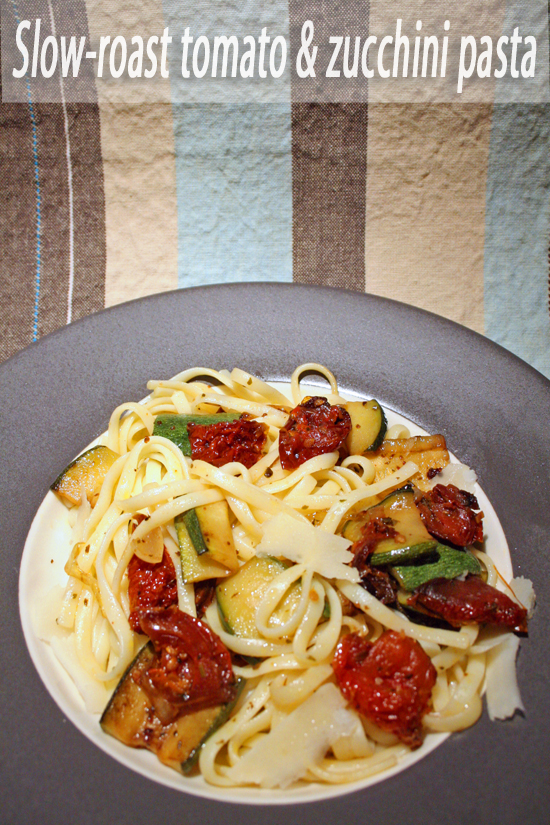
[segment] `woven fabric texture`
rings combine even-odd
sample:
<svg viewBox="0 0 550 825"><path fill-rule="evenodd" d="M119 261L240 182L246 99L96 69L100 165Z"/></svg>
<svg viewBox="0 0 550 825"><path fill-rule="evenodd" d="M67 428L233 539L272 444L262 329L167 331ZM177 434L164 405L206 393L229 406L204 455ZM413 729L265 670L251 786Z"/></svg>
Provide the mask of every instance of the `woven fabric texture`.
<svg viewBox="0 0 550 825"><path fill-rule="evenodd" d="M41 336L100 308L160 291L197 285L241 281L278 281L333 286L390 297L438 313L491 337L550 377L549 253L550 203L550 105L498 103L306 103L287 101L272 103L181 103L176 100L140 101L113 99L98 85L96 103L34 103L0 103L0 298L1 302L0 358L4 360ZM131 31L133 16L129 6L100 0L78 0L83 23L92 34L110 24L120 32ZM149 0L143 4L142 27L160 26L177 12L173 3ZM273 9L293 22L300 9L277 1ZM50 8L61 16L63 4L50 2ZM368 13L361 24L368 30Z"/></svg>

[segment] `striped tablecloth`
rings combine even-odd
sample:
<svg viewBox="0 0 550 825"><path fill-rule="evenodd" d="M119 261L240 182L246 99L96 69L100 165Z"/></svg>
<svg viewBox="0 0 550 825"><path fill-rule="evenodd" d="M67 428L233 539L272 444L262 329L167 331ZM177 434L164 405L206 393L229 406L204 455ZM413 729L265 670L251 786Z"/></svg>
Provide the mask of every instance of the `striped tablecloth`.
<svg viewBox="0 0 550 825"><path fill-rule="evenodd" d="M0 196L1 312L0 357L6 358L47 333L101 308L160 291L206 284L251 281L292 282L333 286L391 297L451 318L492 338L550 376L549 251L550 203L550 104L474 103L291 103L243 103L119 102L109 99L98 86L96 103L2 103L0 107ZM133 5L97 0L75 0L89 31L102 27L108 13L122 32ZM161 29L172 3L148 0L140 13ZM35 15L60 10L62 2L33 0ZM292 14L293 3L273 4Z"/></svg>

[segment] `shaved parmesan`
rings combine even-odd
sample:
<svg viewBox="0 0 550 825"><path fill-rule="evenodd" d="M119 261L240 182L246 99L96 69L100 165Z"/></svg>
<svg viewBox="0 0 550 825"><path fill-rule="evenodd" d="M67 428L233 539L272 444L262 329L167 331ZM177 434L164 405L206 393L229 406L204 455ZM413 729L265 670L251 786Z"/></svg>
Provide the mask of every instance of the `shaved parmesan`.
<svg viewBox="0 0 550 825"><path fill-rule="evenodd" d="M516 670L516 658L520 641L518 637L509 632L503 640L501 644L491 649L487 655L486 695L488 712L491 720L512 718L516 710L524 710L517 681Z"/></svg>
<svg viewBox="0 0 550 825"><path fill-rule="evenodd" d="M510 635L510 630L507 628L499 626L490 626L482 628L482 629L475 643L469 651L474 655L487 652L497 646L502 644L505 639Z"/></svg>
<svg viewBox="0 0 550 825"><path fill-rule="evenodd" d="M355 726L352 732L341 737L332 744L332 749L336 759L343 760L371 757L375 751L375 746L373 742L367 738L361 719L358 714L352 712L355 717Z"/></svg>
<svg viewBox="0 0 550 825"><path fill-rule="evenodd" d="M256 555L282 557L305 566L328 579L343 579L350 582L360 582L359 572L348 565L353 559L353 554L349 552L350 542L342 537L331 534L306 522L299 522L285 513L281 513L265 523L263 537L256 549Z"/></svg>
<svg viewBox="0 0 550 825"><path fill-rule="evenodd" d="M477 479L475 471L464 464L453 462L442 468L440 472L430 481L426 482L426 486L429 490L437 484L447 485L452 484L461 489L471 493L475 493L475 486Z"/></svg>
<svg viewBox="0 0 550 825"><path fill-rule="evenodd" d="M524 707L520 695L516 672L516 658L519 647L520 639L509 632L502 635L502 641L488 650L487 660L486 692L488 713L491 720L511 718L517 710L523 711ZM515 577L510 583L510 588L517 601L525 607L530 619L533 614L536 598L532 582L524 577ZM493 638L497 638L496 631ZM478 643L477 647L482 646Z"/></svg>
<svg viewBox="0 0 550 825"><path fill-rule="evenodd" d="M227 773L231 780L243 784L254 784L264 788L287 787L305 775L309 767L320 760L332 743L355 733L356 717L345 708L346 702L334 684L330 683L321 687L259 740Z"/></svg>
<svg viewBox="0 0 550 825"><path fill-rule="evenodd" d="M522 606L526 608L528 614L528 618L531 618L533 614L536 601L536 597L532 581L524 577L514 577L510 583L510 587L517 600Z"/></svg>

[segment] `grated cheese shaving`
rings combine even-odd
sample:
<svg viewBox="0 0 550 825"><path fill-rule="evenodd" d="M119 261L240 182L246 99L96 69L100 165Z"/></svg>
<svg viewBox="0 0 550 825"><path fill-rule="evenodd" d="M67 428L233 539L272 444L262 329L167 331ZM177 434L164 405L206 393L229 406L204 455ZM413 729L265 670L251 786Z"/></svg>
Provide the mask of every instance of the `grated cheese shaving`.
<svg viewBox="0 0 550 825"><path fill-rule="evenodd" d="M528 618L532 618L536 601L536 595L531 580L524 577L516 577L511 580L510 585L509 585L515 597L520 604L526 608L528 614Z"/></svg>
<svg viewBox="0 0 550 825"><path fill-rule="evenodd" d="M329 683L321 687L266 734L227 772L231 779L242 784L255 784L264 788L287 787L305 775L309 767L321 759L332 744L343 737L353 735L356 723L356 717L345 708L346 702L335 685Z"/></svg>
<svg viewBox="0 0 550 825"><path fill-rule="evenodd" d="M500 644L489 651L487 657L486 694L488 714L491 720L511 718L517 710L524 710L519 690L516 673L516 660L520 639L509 632Z"/></svg>
<svg viewBox="0 0 550 825"><path fill-rule="evenodd" d="M336 536L305 522L300 522L285 513L281 513L270 520L264 526L264 535L256 550L256 555L282 557L299 564L303 564L309 569L328 579L341 579L356 583L360 581L359 571L349 566L354 556L348 549L351 543L340 536Z"/></svg>
<svg viewBox="0 0 550 825"><path fill-rule="evenodd" d="M452 462L446 466L430 481L426 482L427 489L432 489L438 484L448 485L453 484L460 489L465 490L471 493L475 493L475 488L477 476L474 470L464 464Z"/></svg>

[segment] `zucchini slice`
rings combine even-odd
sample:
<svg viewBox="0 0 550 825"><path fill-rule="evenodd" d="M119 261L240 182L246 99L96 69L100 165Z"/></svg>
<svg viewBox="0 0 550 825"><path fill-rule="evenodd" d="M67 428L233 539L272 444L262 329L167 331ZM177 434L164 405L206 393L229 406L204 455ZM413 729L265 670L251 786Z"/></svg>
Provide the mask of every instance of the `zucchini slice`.
<svg viewBox="0 0 550 825"><path fill-rule="evenodd" d="M80 503L83 491L88 499L92 505L98 496L107 473L119 455L106 446L99 445L89 449L71 462L52 484L50 489L71 504L75 505Z"/></svg>
<svg viewBox="0 0 550 825"><path fill-rule="evenodd" d="M138 654L122 677L100 720L100 724L103 730L127 746L151 750L162 763L182 773L189 773L195 765L201 748L208 737L227 720L244 686L244 680L238 680L236 695L232 702L204 709L181 716L168 725L163 725L153 712L146 694L136 680L142 672L148 668L154 656L153 645L149 642Z"/></svg>
<svg viewBox="0 0 550 825"><path fill-rule="evenodd" d="M437 558L433 560L427 560L417 564L393 566L390 571L403 589L407 591L411 591L432 580L439 578L453 579L465 573L480 575L482 571L481 565L475 556L467 550L460 550L437 543L436 552Z"/></svg>
<svg viewBox="0 0 550 825"><path fill-rule="evenodd" d="M371 565L380 567L382 566L402 564L415 561L431 556L433 557L437 544L436 540L432 540L402 547L396 547L384 552L374 552L369 560Z"/></svg>
<svg viewBox="0 0 550 825"><path fill-rule="evenodd" d="M256 625L256 611L261 600L270 585L276 577L291 565L272 557L253 557L242 566L238 572L218 584L216 591L218 608L222 623L227 632L240 637L258 639L259 635ZM301 585L298 581L289 591L272 616L271 622L274 626L286 623L297 606L301 596Z"/></svg>
<svg viewBox="0 0 550 825"><path fill-rule="evenodd" d="M196 507L180 515L178 517L183 523L196 553L200 556L208 551L208 549L201 528Z"/></svg>
<svg viewBox="0 0 550 825"><path fill-rule="evenodd" d="M186 583L203 581L207 579L227 577L234 571L214 560L208 552L199 555L196 550L186 526L184 516L180 515L175 518L175 526L178 538L183 579Z"/></svg>
<svg viewBox="0 0 550 825"><path fill-rule="evenodd" d="M415 494L411 484L391 493L379 503L349 520L345 525L342 533L345 538L353 542L360 540L364 534L364 528L375 519L380 520L392 527L396 532L395 536L379 539L369 560L370 565L379 566L408 562L427 556L435 551L438 543L429 533L423 523L415 501Z"/></svg>
<svg viewBox="0 0 550 825"><path fill-rule="evenodd" d="M414 477L415 484L422 490L428 489L428 471L443 468L448 465L450 459L444 435L432 435L430 436L415 436L405 439L384 440L374 452L368 455L375 468L375 483L391 474L404 465L408 459L412 461L419 467L419 472Z"/></svg>
<svg viewBox="0 0 550 825"><path fill-rule="evenodd" d="M236 420L241 417L241 413L220 413L212 415L200 414L177 414L163 413L158 416L154 422L153 435L157 436L161 436L170 440L177 445L184 455L188 457L192 456L191 446L187 429L188 424L195 423L207 426L222 422L228 422Z"/></svg>
<svg viewBox="0 0 550 825"><path fill-rule="evenodd" d="M359 455L365 452L376 450L382 442L387 429L387 420L383 408L376 399L364 402L347 402L346 407L351 419L351 429L346 440L346 445L351 455Z"/></svg>
<svg viewBox="0 0 550 825"><path fill-rule="evenodd" d="M228 506L225 500L195 508L178 517L176 527L180 541L180 550L184 544L185 560L182 555L182 567L188 581L198 581L218 575L228 575L223 571L218 571L209 576L205 575L209 563L201 566L194 563L194 557L188 553L188 542L184 532L186 530L197 556L209 553L210 559L230 571L236 571L239 565L231 529ZM187 428L190 423L199 423L205 427L217 423L234 421L241 418L241 413L234 413L200 414L161 414L155 420L153 434L167 438L177 445L185 456L192 457L192 450Z"/></svg>
<svg viewBox="0 0 550 825"><path fill-rule="evenodd" d="M206 553L215 561L233 571L237 571L239 564L232 534L228 503L223 500L198 507L183 514L183 521L196 552L199 556Z"/></svg>
<svg viewBox="0 0 550 825"><path fill-rule="evenodd" d="M100 724L103 730L128 746L137 747L146 747L142 742L144 723L143 721L148 712L149 707L146 695L132 678L148 668L154 656L153 644L149 642L141 649L122 676L100 719Z"/></svg>

